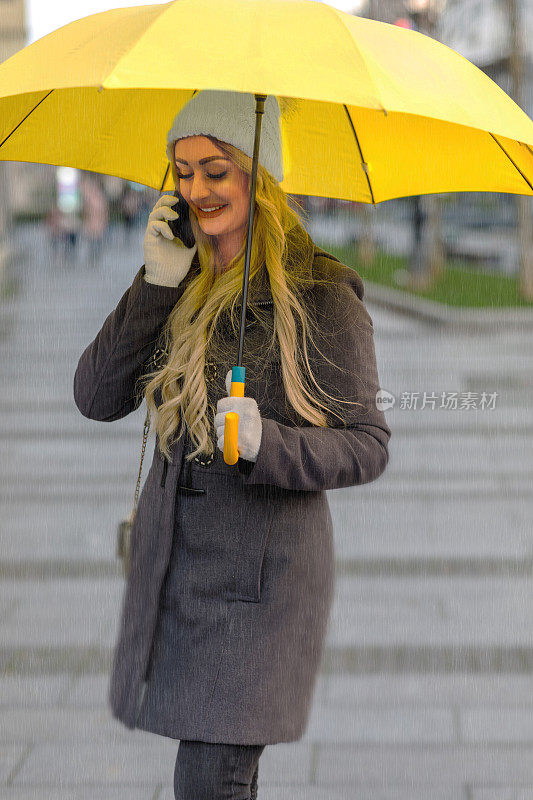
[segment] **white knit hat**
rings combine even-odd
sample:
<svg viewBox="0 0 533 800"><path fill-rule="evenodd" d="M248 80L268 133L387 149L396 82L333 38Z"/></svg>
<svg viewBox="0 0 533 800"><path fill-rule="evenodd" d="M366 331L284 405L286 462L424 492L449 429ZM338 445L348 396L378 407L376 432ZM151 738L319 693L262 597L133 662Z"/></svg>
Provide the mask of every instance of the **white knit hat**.
<svg viewBox="0 0 533 800"><path fill-rule="evenodd" d="M172 162L174 158L174 144L176 140L195 135L211 135L224 142L230 143L253 159L256 118L256 103L254 94L220 90L203 90L194 95L185 105L177 115L167 135L167 158ZM265 103L261 126L259 161L280 183L283 179L283 166L280 124L280 107L275 95L268 95Z"/></svg>

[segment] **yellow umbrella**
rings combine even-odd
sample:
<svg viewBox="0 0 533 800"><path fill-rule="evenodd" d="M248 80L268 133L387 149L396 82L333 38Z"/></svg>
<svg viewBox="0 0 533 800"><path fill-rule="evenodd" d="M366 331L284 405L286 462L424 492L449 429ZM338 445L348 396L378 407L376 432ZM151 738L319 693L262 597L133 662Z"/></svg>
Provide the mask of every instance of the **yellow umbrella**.
<svg viewBox="0 0 533 800"><path fill-rule="evenodd" d="M299 99L293 115L282 120L284 179L281 185L285 192L375 203L401 196L456 191L494 191L533 195L533 122L490 78L456 52L419 32L353 16L312 0L177 0L165 4L110 10L68 24L19 51L0 66L0 159L66 165L121 177L165 191L174 189L164 147L166 134L175 115L197 89L223 89Z"/></svg>
<svg viewBox="0 0 533 800"><path fill-rule="evenodd" d="M288 193L323 196L372 203L407 195L457 191L496 191L533 195L533 122L490 78L453 50L417 32L353 16L312 0L175 0L167 4L111 10L75 21L35 42L0 65L0 159L64 165L117 176L163 190L174 190L164 146L167 132L178 110L200 89L218 89L256 94L256 125L245 260L238 366L233 368L231 395L244 395L244 370L241 366L262 109L267 94L294 101L281 121L284 175L281 187ZM237 462L237 414L226 414L224 457L229 465Z"/></svg>

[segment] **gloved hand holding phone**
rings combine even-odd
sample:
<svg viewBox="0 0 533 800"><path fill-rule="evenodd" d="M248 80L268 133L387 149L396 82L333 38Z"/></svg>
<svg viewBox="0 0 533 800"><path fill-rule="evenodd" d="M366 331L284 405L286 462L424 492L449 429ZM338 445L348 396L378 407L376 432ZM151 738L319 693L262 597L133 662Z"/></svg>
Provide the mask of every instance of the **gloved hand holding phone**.
<svg viewBox="0 0 533 800"><path fill-rule="evenodd" d="M157 201L149 217L143 244L145 267L145 281L159 285L177 287L189 272L197 247L189 220L188 205L177 191L172 195L163 195Z"/></svg>

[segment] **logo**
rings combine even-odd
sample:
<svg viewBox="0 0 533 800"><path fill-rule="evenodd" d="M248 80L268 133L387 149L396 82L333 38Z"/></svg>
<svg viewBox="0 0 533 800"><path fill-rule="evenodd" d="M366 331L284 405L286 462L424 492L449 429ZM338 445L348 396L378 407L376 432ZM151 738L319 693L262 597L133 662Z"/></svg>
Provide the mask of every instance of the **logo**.
<svg viewBox="0 0 533 800"><path fill-rule="evenodd" d="M388 409L393 407L395 403L395 396L391 393L385 390L381 389L376 393L376 408L381 411L384 411Z"/></svg>

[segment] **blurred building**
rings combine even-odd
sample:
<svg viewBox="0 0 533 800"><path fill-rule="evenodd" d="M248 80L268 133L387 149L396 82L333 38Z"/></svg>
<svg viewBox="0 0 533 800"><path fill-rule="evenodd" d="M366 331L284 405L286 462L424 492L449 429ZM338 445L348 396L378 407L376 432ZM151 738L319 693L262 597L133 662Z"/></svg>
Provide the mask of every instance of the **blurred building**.
<svg viewBox="0 0 533 800"><path fill-rule="evenodd" d="M366 0L357 15L362 16L379 21L394 24L398 18L406 16L407 3L403 0Z"/></svg>
<svg viewBox="0 0 533 800"><path fill-rule="evenodd" d="M0 61L4 61L24 46L27 38L25 10L25 0L0 0ZM9 264L14 256L9 243L9 232L11 225L13 171L13 164L0 161L0 291L3 287Z"/></svg>
<svg viewBox="0 0 533 800"><path fill-rule="evenodd" d="M55 176L53 167L46 165L21 162L0 162L0 242L5 242L7 226L11 217L28 216L35 215L40 216L48 210L53 197ZM26 46L29 35L26 19L25 0L0 0L0 63Z"/></svg>
<svg viewBox="0 0 533 800"><path fill-rule="evenodd" d="M512 78L510 64L512 48L512 37L509 18L508 4L506 0L448 0L447 7L439 19L435 37L480 68L508 94L512 96ZM520 24L522 35L524 66L523 100L521 106L529 116L533 117L533 0L519 0Z"/></svg>
<svg viewBox="0 0 533 800"><path fill-rule="evenodd" d="M436 27L436 38L469 60L484 72L521 106L529 117L533 117L533 0L516 0L518 42L514 40L511 22L511 3L507 0L448 0L447 6ZM519 268L519 253L515 231L519 218L517 203L522 199L517 195L502 193L459 193L454 200L456 217L475 220L477 225L490 223L491 229L498 225L500 230L513 231L513 248L503 241L499 251L498 269L514 274ZM522 77L519 83L520 97L515 96L513 74L518 60L521 64Z"/></svg>
<svg viewBox="0 0 533 800"><path fill-rule="evenodd" d="M25 0L0 0L0 62L5 60L26 45L27 37L25 10Z"/></svg>

